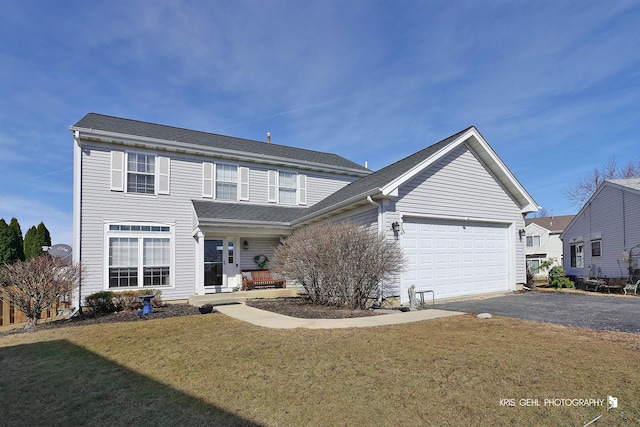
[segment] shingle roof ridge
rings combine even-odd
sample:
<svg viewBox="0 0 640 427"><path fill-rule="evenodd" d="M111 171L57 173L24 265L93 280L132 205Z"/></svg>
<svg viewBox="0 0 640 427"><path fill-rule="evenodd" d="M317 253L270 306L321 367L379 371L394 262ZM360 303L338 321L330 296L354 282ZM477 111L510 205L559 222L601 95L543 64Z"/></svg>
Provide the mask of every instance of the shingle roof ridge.
<svg viewBox="0 0 640 427"><path fill-rule="evenodd" d="M311 156L319 156L325 159L322 163L357 169L364 172L369 170L368 169L338 154L281 144L273 143L266 144L266 142L244 138L197 130L190 129L145 121L120 117L98 113L89 112L72 127L88 127L87 121L105 119L139 127L138 133L118 132L115 133L130 134L148 137L159 130L164 130L166 134L174 133L176 136L180 134L193 137L197 136L199 141L193 142L200 145L213 145L212 139L218 138L230 142L239 142L254 145L254 148L261 148L262 150L268 145L271 149L288 151L300 154L305 153ZM91 128L89 129L105 130L109 129ZM155 136L160 139L167 139L160 136ZM146 132L142 131L143 127L146 128ZM330 158L335 161L329 163ZM132 132L129 126L129 131Z"/></svg>

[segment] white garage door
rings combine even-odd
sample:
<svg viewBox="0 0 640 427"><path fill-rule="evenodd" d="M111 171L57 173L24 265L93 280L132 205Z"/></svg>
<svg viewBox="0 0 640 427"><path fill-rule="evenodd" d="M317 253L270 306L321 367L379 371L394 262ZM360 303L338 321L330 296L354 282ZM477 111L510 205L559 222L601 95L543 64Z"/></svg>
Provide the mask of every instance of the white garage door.
<svg viewBox="0 0 640 427"><path fill-rule="evenodd" d="M403 303L408 302L408 289L413 283L417 290L434 290L436 299L494 292L508 290L508 229L506 225L451 221L442 221L418 219L406 219L403 225L402 246L408 262L403 274L401 299Z"/></svg>

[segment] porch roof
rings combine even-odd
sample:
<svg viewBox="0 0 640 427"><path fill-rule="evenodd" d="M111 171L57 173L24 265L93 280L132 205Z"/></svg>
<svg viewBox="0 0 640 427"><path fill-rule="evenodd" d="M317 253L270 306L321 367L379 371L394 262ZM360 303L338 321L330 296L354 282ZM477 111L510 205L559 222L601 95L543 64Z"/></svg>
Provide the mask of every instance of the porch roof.
<svg viewBox="0 0 640 427"><path fill-rule="evenodd" d="M306 211L307 208L279 206L275 205L264 205L228 202L213 201L191 200L198 220L202 224L220 223L255 224L259 223L284 225L289 226L292 221Z"/></svg>

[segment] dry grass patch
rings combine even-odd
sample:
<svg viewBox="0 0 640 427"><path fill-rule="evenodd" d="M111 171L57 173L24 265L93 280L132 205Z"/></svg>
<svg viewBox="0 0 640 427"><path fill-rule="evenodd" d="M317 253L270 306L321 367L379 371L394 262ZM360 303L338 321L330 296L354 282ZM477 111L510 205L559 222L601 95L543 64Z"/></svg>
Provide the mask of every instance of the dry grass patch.
<svg viewBox="0 0 640 427"><path fill-rule="evenodd" d="M583 425L603 413L600 425L634 425L640 423L640 410L635 400L640 393L640 374L634 362L639 356L640 336L630 334L594 331L502 318L480 320L468 315L387 327L327 330L272 330L249 325L218 314L130 323L96 325L37 332L0 338L0 362L3 373L0 379L0 420L16 420L15 425L37 424L43 414L55 414L50 425L76 423L118 424L134 421L157 424L292 425ZM544 398L606 399L609 394L619 398L620 408L607 412L605 407L555 407L542 405ZM520 407L519 399L539 399L540 407ZM516 399L516 407L500 406L500 399Z"/></svg>

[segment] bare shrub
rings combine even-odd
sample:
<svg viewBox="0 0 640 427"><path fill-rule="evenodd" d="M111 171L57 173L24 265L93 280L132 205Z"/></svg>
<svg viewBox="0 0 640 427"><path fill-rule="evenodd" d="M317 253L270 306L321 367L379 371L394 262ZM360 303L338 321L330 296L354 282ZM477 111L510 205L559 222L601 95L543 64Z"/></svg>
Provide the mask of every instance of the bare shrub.
<svg viewBox="0 0 640 427"><path fill-rule="evenodd" d="M283 240L282 244L274 251L273 268L284 273L287 278L296 281L302 285L310 298L315 304L344 306L353 309L364 309L369 301L383 292L384 283L402 271L405 262L401 248L395 241L391 241L371 230L350 222L332 223L325 222L311 225L298 230L294 234Z"/></svg>
<svg viewBox="0 0 640 427"><path fill-rule="evenodd" d="M24 313L31 325L35 327L42 312L58 303L63 298L69 296L78 285L82 270L78 264L66 265L58 258L43 255L24 261L18 261L12 264L4 265L0 270L0 285L6 292L10 301L18 309Z"/></svg>

